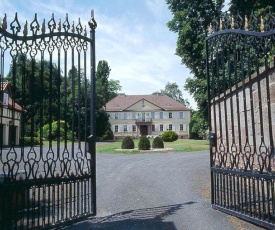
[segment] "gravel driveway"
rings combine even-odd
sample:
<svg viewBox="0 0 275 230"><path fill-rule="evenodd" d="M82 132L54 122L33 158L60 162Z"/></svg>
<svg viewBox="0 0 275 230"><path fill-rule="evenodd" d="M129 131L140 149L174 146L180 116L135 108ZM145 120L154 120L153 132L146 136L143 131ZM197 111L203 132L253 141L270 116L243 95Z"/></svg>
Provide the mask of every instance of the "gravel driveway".
<svg viewBox="0 0 275 230"><path fill-rule="evenodd" d="M209 151L201 151L203 152L181 153L169 153L129 154L97 154L97 202L98 210L97 217L91 218L85 221L67 227L64 229L87 229L152 230L172 230L191 229L198 230L203 229L212 230L242 229L257 230L261 228L212 209L210 203Z"/></svg>

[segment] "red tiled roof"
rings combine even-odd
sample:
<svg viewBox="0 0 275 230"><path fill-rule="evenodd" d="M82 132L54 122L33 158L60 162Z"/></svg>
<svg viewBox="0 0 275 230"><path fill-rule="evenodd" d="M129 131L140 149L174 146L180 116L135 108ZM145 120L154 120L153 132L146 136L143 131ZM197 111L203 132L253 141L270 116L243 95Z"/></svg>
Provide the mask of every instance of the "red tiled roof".
<svg viewBox="0 0 275 230"><path fill-rule="evenodd" d="M153 95L130 95L120 94L106 104L106 111L122 111L142 100L144 100L153 104L163 110L168 111L174 111L172 110L181 111L187 111L192 110L183 105L166 95L157 95L159 94Z"/></svg>
<svg viewBox="0 0 275 230"><path fill-rule="evenodd" d="M9 96L8 104L8 108L12 110L12 109L22 112L24 111L21 106L14 102L14 106L13 103L12 105L13 101Z"/></svg>
<svg viewBox="0 0 275 230"><path fill-rule="evenodd" d="M23 110L21 106L15 102L14 101L14 105L13 106L13 101L11 97L9 97L8 100L8 108L12 110L12 109L22 112L26 110ZM0 90L1 92L5 90L6 90L7 87L10 94L11 92L11 90L9 82L2 82L0 85ZM0 101L1 106L2 105L2 101Z"/></svg>
<svg viewBox="0 0 275 230"><path fill-rule="evenodd" d="M2 84L0 86L1 86L0 91L4 91L9 85L9 83L7 82L2 82Z"/></svg>

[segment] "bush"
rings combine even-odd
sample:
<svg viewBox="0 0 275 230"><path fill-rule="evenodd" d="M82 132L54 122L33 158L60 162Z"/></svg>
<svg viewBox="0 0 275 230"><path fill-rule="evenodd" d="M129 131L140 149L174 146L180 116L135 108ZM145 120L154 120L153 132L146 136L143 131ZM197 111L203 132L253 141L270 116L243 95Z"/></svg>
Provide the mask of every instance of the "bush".
<svg viewBox="0 0 275 230"><path fill-rule="evenodd" d="M111 130L107 130L103 136L102 135L102 140L113 140L114 138L113 132Z"/></svg>
<svg viewBox="0 0 275 230"><path fill-rule="evenodd" d="M158 136L154 138L152 145L153 148L164 148L164 144L162 138Z"/></svg>
<svg viewBox="0 0 275 230"><path fill-rule="evenodd" d="M162 140L165 142L172 142L177 140L178 138L178 134L176 132L172 131L165 131L162 135Z"/></svg>
<svg viewBox="0 0 275 230"><path fill-rule="evenodd" d="M146 136L141 136L139 141L138 144L138 149L141 150L150 150L151 146L150 141Z"/></svg>
<svg viewBox="0 0 275 230"><path fill-rule="evenodd" d="M127 136L122 140L122 143L121 148L124 149L134 149L134 142L132 138L133 137Z"/></svg>
<svg viewBox="0 0 275 230"><path fill-rule="evenodd" d="M23 145L24 143L24 146L31 146L32 144L32 138L30 137L21 137L20 141L20 145ZM42 143L40 143L40 139L38 137L34 137L33 140L33 145L43 145L43 140Z"/></svg>

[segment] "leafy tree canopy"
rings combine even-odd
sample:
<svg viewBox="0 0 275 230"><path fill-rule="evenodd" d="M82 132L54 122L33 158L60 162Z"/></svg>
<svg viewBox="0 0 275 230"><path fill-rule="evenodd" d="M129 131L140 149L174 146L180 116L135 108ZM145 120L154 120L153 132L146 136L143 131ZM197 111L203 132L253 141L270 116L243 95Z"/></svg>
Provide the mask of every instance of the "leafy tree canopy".
<svg viewBox="0 0 275 230"><path fill-rule="evenodd" d="M179 88L179 87L176 82L172 83L168 82L166 85L164 90L161 89L160 92L154 92L153 94L161 93L166 95L172 98L182 104L186 106L190 106L188 99L184 99L182 93L182 92Z"/></svg>
<svg viewBox="0 0 275 230"><path fill-rule="evenodd" d="M206 65L205 61L206 57L205 49L205 41L206 29L213 19L218 17L222 13L222 9L224 4L224 0L166 0L169 9L174 17L167 23L168 28L172 31L178 34L176 54L181 57L182 64L189 68L194 77L188 78L184 87L194 98L197 103L199 113L194 116L199 118L204 122L208 121L207 87L206 70ZM249 15L253 9L256 15L262 14L264 17L267 12L267 8L274 8L274 0L268 0L262 1L258 0L231 0L229 9L234 16L239 12L243 15L245 14Z"/></svg>
<svg viewBox="0 0 275 230"><path fill-rule="evenodd" d="M110 124L108 115L104 108L104 107L108 101L117 96L118 91L122 90L121 89L120 82L116 80L109 79L111 69L109 66L107 61L103 60L102 60L98 62L98 63L96 75L96 132L97 136L99 139L103 139L112 137L111 125Z"/></svg>

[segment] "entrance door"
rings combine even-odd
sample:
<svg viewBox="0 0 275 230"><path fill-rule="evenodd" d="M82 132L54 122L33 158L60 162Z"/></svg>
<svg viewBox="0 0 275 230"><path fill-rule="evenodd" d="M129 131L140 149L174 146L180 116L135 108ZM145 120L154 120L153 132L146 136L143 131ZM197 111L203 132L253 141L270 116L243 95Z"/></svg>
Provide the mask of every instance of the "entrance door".
<svg viewBox="0 0 275 230"><path fill-rule="evenodd" d="M9 128L9 145L15 145L16 141L16 126L10 125Z"/></svg>
<svg viewBox="0 0 275 230"><path fill-rule="evenodd" d="M142 125L141 127L140 125L140 131L141 135L148 135L148 129L146 125Z"/></svg>

